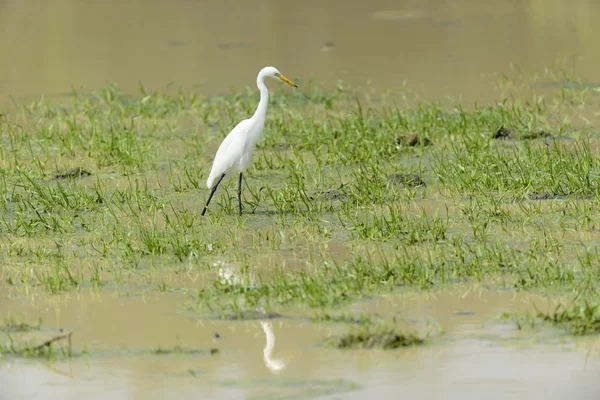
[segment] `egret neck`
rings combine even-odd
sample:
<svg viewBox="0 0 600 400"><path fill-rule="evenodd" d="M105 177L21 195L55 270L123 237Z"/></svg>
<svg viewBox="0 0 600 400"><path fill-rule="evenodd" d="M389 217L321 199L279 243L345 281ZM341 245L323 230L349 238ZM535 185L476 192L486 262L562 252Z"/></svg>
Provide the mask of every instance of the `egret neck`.
<svg viewBox="0 0 600 400"><path fill-rule="evenodd" d="M251 118L256 124L254 129L249 132L251 147L255 145L259 138L263 130L268 104L269 97L267 88L264 81L265 79L265 68L257 75L257 86L260 92L260 99L259 103L255 112Z"/></svg>

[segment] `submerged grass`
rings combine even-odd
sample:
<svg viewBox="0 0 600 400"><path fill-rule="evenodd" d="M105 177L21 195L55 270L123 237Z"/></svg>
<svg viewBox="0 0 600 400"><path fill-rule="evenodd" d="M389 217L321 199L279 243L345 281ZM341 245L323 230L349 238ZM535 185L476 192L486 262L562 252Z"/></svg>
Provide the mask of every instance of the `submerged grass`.
<svg viewBox="0 0 600 400"><path fill-rule="evenodd" d="M61 346L54 346L50 345L46 346L41 346L36 343L24 342L20 341L19 344L11 335L7 334L3 340L5 343L0 344L0 355L24 358L40 358L52 360L69 356L68 350Z"/></svg>
<svg viewBox="0 0 600 400"><path fill-rule="evenodd" d="M216 147L234 125L253 111L257 100L253 89L242 95L203 97L193 91L151 92L141 88L138 96L128 96L112 83L99 90L74 92L68 102L37 101L5 112L0 123L0 285L40 289L50 294L119 285L188 291L194 309L228 316L292 304L301 308L328 308L403 287L430 288L471 280L517 289L592 294L598 290L600 211L600 137L597 130L599 97L560 92L547 96L507 96L492 104L468 106L454 102L392 104L342 86L330 91L311 84L301 91L280 90L272 97L263 139L258 144L243 192L246 214L236 216L236 180L225 180L205 217L199 215L208 193L204 185ZM213 265L219 262L238 265L241 279L222 279ZM500 129L515 132L503 139L495 138Z"/></svg>
<svg viewBox="0 0 600 400"><path fill-rule="evenodd" d="M596 334L600 333L600 303L592 304L586 302L583 304L576 304L569 306L560 305L555 309L553 313L543 313L541 312L537 315L545 321L564 328L570 332L577 335Z"/></svg>
<svg viewBox="0 0 600 400"><path fill-rule="evenodd" d="M41 325L41 320L36 323L38 324L31 324L18 319L13 316L9 316L4 320L4 324L0 326L0 332L10 333L13 332L25 332L36 331L40 329Z"/></svg>
<svg viewBox="0 0 600 400"><path fill-rule="evenodd" d="M205 354L209 353L213 355L218 353L218 349L212 349L208 352L204 350L197 349L184 347L180 345L176 345L171 347L157 347L150 350L150 353L154 355L188 355L186 356L193 355L198 355Z"/></svg>
<svg viewBox="0 0 600 400"><path fill-rule="evenodd" d="M13 319L6 322L4 326L0 328L0 332L4 333L4 337L0 343L0 355L27 358L42 358L52 360L59 358L72 357L71 339L72 333L68 333L58 332L49 338L38 335L36 337L28 333L40 331L41 321L35 326L23 322L15 323Z"/></svg>
<svg viewBox="0 0 600 400"><path fill-rule="evenodd" d="M407 332L400 332L394 326L383 324L361 324L360 326L351 328L348 332L339 336L329 338L328 345L341 349L361 348L366 349L380 348L386 350L397 349L397 348L421 345L426 344L426 339L420 337L413 333Z"/></svg>

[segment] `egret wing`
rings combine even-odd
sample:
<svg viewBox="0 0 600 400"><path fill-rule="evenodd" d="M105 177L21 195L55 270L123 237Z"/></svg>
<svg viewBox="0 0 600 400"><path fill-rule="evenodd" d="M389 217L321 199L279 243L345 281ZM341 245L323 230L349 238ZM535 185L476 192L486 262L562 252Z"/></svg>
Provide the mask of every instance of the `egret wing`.
<svg viewBox="0 0 600 400"><path fill-rule="evenodd" d="M237 124L233 129L226 137L218 148L207 183L207 188L212 188L213 185L216 179L222 175L231 171L241 160L250 128L250 123L248 119L246 119Z"/></svg>

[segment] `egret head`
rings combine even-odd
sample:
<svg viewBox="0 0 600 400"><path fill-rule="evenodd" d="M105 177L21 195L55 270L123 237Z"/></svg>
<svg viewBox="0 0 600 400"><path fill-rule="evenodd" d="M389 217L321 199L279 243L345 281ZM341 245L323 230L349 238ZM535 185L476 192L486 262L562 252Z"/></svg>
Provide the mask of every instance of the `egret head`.
<svg viewBox="0 0 600 400"><path fill-rule="evenodd" d="M262 69L260 74L263 74L263 76L267 76L278 80L286 83L294 87L298 86L295 84L282 74L274 67L266 67Z"/></svg>

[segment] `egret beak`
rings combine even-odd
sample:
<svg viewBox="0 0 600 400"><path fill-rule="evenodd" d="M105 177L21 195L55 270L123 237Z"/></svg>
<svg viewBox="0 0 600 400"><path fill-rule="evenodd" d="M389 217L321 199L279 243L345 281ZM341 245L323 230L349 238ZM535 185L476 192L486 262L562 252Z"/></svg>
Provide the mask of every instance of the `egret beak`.
<svg viewBox="0 0 600 400"><path fill-rule="evenodd" d="M292 86L297 88L297 85L295 84L287 78L281 74L277 74L276 76L284 82Z"/></svg>

